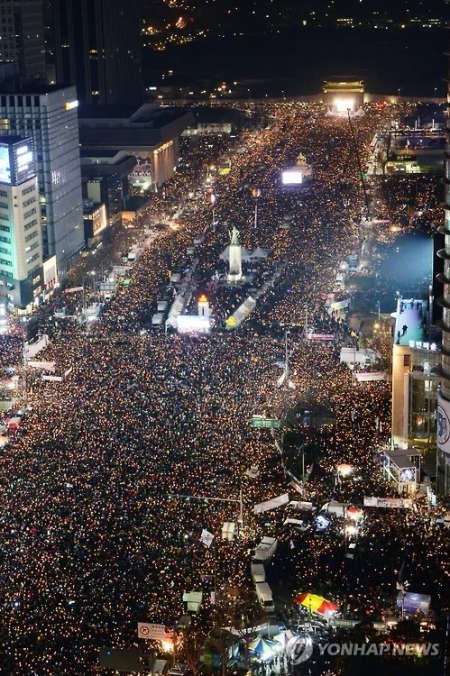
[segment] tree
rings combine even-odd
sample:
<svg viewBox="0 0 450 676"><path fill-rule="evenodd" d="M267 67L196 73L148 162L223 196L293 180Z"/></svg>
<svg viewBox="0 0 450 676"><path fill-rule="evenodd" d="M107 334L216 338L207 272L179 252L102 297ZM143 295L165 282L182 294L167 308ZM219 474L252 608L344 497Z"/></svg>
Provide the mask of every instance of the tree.
<svg viewBox="0 0 450 676"><path fill-rule="evenodd" d="M203 630L194 620L190 626L186 627L180 632L182 637L181 644L178 653L179 659L188 666L194 676L198 676L201 671L201 657L206 638L205 632Z"/></svg>

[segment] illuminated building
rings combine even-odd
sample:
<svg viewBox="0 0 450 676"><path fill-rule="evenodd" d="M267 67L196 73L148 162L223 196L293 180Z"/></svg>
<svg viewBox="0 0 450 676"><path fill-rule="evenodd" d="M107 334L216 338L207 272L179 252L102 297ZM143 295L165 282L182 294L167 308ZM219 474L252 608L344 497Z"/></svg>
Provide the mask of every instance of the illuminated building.
<svg viewBox="0 0 450 676"><path fill-rule="evenodd" d="M41 79L45 78L46 69L45 64L43 11L43 0L0 0L0 61L7 61L15 63L21 76L26 79Z"/></svg>
<svg viewBox="0 0 450 676"><path fill-rule="evenodd" d="M443 309L442 318L442 349L441 372L441 385L438 398L437 421L437 490L446 494L450 493L450 80L449 78L447 94L447 141L445 153L445 174L444 179L445 193L444 197L445 221L441 233L444 237L444 248L438 251L438 255L443 261L443 272L438 276L443 286L443 296L440 301Z"/></svg>
<svg viewBox="0 0 450 676"><path fill-rule="evenodd" d="M125 151L81 149L81 162L83 197L96 204L103 203L106 208L108 222L112 225L120 220L122 212L126 207L129 196L129 177L136 164L136 159Z"/></svg>
<svg viewBox="0 0 450 676"><path fill-rule="evenodd" d="M136 159L136 164L129 177L130 183L143 190L156 189L172 177L178 161L178 139L182 132L193 120L192 115L176 108L160 108L147 104L138 108L127 106L94 106L86 107L80 111L80 134L83 154L94 153L100 155L105 151L123 151Z"/></svg>
<svg viewBox="0 0 450 676"><path fill-rule="evenodd" d="M421 300L399 298L397 304L392 363L392 426L391 435L394 444L404 448L414 444L424 448L433 445L436 432L436 410L439 379L438 369L440 360L440 354L435 343L427 342L424 338L424 327L428 322L428 307L426 302Z"/></svg>
<svg viewBox="0 0 450 676"><path fill-rule="evenodd" d="M400 495L414 495L420 482L421 474L421 454L417 450L411 449L403 449L405 450L395 452L391 451L384 451L383 456L383 467L387 480L394 484L397 491Z"/></svg>
<svg viewBox="0 0 450 676"><path fill-rule="evenodd" d="M55 59L56 82L75 84L81 103L105 105L122 103L136 104L142 101L141 65L139 24L136 0L53 0L52 12L49 17L49 25L53 26L54 42L52 46Z"/></svg>
<svg viewBox="0 0 450 676"><path fill-rule="evenodd" d="M336 108L337 112L346 112L348 108L354 110L360 108L364 101L365 86L363 80L343 77L330 79L324 82L322 90L324 95L325 101L331 106Z"/></svg>
<svg viewBox="0 0 450 676"><path fill-rule="evenodd" d="M84 247L79 140L77 111L78 103L74 87L61 88L34 84L25 84L19 88L13 83L0 84L0 121L2 134L32 136L34 144L40 197L43 253L45 258L56 255L59 272L64 272L69 268L77 254Z"/></svg>
<svg viewBox="0 0 450 676"><path fill-rule="evenodd" d="M9 304L22 309L32 306L34 299L42 292L42 246L40 230L39 196L33 149L33 142L31 138L23 138L16 136L0 136L0 294L7 297Z"/></svg>
<svg viewBox="0 0 450 676"><path fill-rule="evenodd" d="M85 239L89 246L92 245L93 241L97 241L99 237L109 226L105 204L96 204L92 202L85 201L84 206L84 223Z"/></svg>

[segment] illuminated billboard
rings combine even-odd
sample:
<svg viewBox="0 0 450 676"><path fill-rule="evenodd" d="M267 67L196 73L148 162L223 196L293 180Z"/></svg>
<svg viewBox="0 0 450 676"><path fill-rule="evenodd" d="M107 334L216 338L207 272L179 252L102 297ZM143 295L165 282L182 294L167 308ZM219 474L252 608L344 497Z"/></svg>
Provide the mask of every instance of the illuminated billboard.
<svg viewBox="0 0 450 676"><path fill-rule="evenodd" d="M105 229L108 225L106 210L104 203L92 214L93 228L93 235L96 236Z"/></svg>
<svg viewBox="0 0 450 676"><path fill-rule="evenodd" d="M4 145L0 145L0 182L11 184L11 171L10 162L9 147Z"/></svg>
<svg viewBox="0 0 450 676"><path fill-rule="evenodd" d="M18 140L16 138L0 143L0 183L4 183L18 185L34 177L35 175L35 166L32 139L23 139Z"/></svg>
<svg viewBox="0 0 450 676"><path fill-rule="evenodd" d="M282 181L283 185L300 185L303 180L303 172L298 169L290 169L282 172Z"/></svg>
<svg viewBox="0 0 450 676"><path fill-rule="evenodd" d="M34 177L35 175L35 166L33 148L31 139L27 139L22 142L18 143L13 146L14 184L20 184Z"/></svg>

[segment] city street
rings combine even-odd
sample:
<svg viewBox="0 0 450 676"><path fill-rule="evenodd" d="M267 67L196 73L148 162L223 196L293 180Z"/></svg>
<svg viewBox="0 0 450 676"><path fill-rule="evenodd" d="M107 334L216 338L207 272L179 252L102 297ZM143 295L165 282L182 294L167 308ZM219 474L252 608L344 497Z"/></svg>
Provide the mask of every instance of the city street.
<svg viewBox="0 0 450 676"><path fill-rule="evenodd" d="M84 291L68 295L62 288L39 310L39 328L51 338L38 360L52 362L60 381L43 380L38 369L28 379L28 410L0 456L0 568L3 617L0 672L46 676L96 673L100 648L155 647L137 636L137 622L159 623L175 630L186 613L184 592L203 592L202 602L188 629L181 630L179 657L198 675L201 653L225 654L232 645L222 628L241 630L270 621L298 633L298 624L318 620L317 633L339 630L293 600L304 592L322 596L336 606L332 619L362 621L369 634L374 623L385 623L384 637L402 637L397 597L400 569L412 592L431 595L431 622L440 629L450 602L450 566L449 531L435 522L445 505L432 506L421 493L411 509L364 507L364 496L396 497L396 489L381 475L379 454L390 438L390 383L384 380L361 382L339 358L341 347L359 348L360 335L348 325L346 278L351 258L367 258L368 273L374 273L373 249L364 243L366 206L349 121L327 117L321 103L268 103L265 112L273 123L265 129L243 133L234 147L225 137L203 138L194 146L183 140L183 163L162 193L155 195L138 230L112 245L117 265L133 244L139 252L109 300L102 299L94 282L85 302L104 301L98 321L89 325L54 316L64 305L72 316L81 314ZM292 666L285 649L262 655L242 648L225 673L284 674L338 674L334 661L321 662L316 653L320 638L314 637L315 650L307 669ZM206 294L215 322L209 335L183 335L151 324L161 300L170 306L182 288L187 293L186 311L196 313L199 294ZM252 416L281 421L301 401L328 415L314 424L304 411L291 431L304 445L305 482L288 475L279 450L285 430L251 427ZM373 189L370 240L392 243L396 236L390 228L402 207L387 183ZM238 229L242 246L251 252L261 248L268 254L258 262L243 262L245 281L234 286L227 283L227 265L219 256L228 244L233 225ZM357 122L358 151L365 166L372 138L386 119L405 114L400 106L367 106ZM273 610L256 596L250 554L265 536L277 540L277 548L264 567L273 598ZM312 169L312 180L300 188L282 186L281 171L294 166L301 152ZM225 322L255 288L256 305L247 321L233 331ZM17 366L21 355L21 341L8 335L3 342L2 367ZM225 156L231 161L229 175L214 174L211 186L205 185L208 167ZM321 509L332 500L362 513L355 522L346 507L341 515ZM260 512L253 507L288 493L283 505ZM84 262L64 285L75 287L89 271ZM435 206L430 197L426 209L403 225L406 233ZM309 517L286 502L312 503ZM237 524L234 538L222 538L224 523ZM97 275L105 256L91 256ZM304 521L305 528L284 524L288 518ZM376 297L368 298L366 313L374 312ZM214 227L210 192L216 195ZM206 545L203 530L214 536ZM348 475L337 468L349 465Z"/></svg>

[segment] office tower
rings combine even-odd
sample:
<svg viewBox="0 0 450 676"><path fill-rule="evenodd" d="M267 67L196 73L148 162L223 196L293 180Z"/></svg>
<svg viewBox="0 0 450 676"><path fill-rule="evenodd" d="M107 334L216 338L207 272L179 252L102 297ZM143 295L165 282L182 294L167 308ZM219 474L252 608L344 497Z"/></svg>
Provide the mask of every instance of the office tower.
<svg viewBox="0 0 450 676"><path fill-rule="evenodd" d="M42 290L42 255L41 226L39 212L39 192L33 150L33 142L31 138L22 138L18 136L0 136L0 295L8 297L9 303L24 309L31 305Z"/></svg>
<svg viewBox="0 0 450 676"><path fill-rule="evenodd" d="M0 60L3 61L16 63L20 76L26 79L44 79L46 75L45 59L43 15L43 0L0 0Z"/></svg>
<svg viewBox="0 0 450 676"><path fill-rule="evenodd" d="M55 61L56 81L62 84L70 83L76 85L81 104L138 104L142 99L141 46L139 28L139 19L136 0L51 0L54 30L54 44L51 50L54 54Z"/></svg>
<svg viewBox="0 0 450 676"><path fill-rule="evenodd" d="M42 235L44 259L56 254L58 270L63 273L71 266L77 254L84 245L79 140L77 108L78 104L75 87L59 88L46 85L24 86L18 90L14 85L0 84L0 129L3 134L32 136L36 154L40 195L42 227Z"/></svg>
<svg viewBox="0 0 450 676"><path fill-rule="evenodd" d="M450 77L448 81L447 104L447 140L445 156L444 195L445 220L442 230L444 237L444 248L437 253L444 260L444 268L439 280L443 283L443 295L441 302L443 307L442 326L441 386L438 400L437 419L437 484L440 491L446 494L450 493Z"/></svg>

